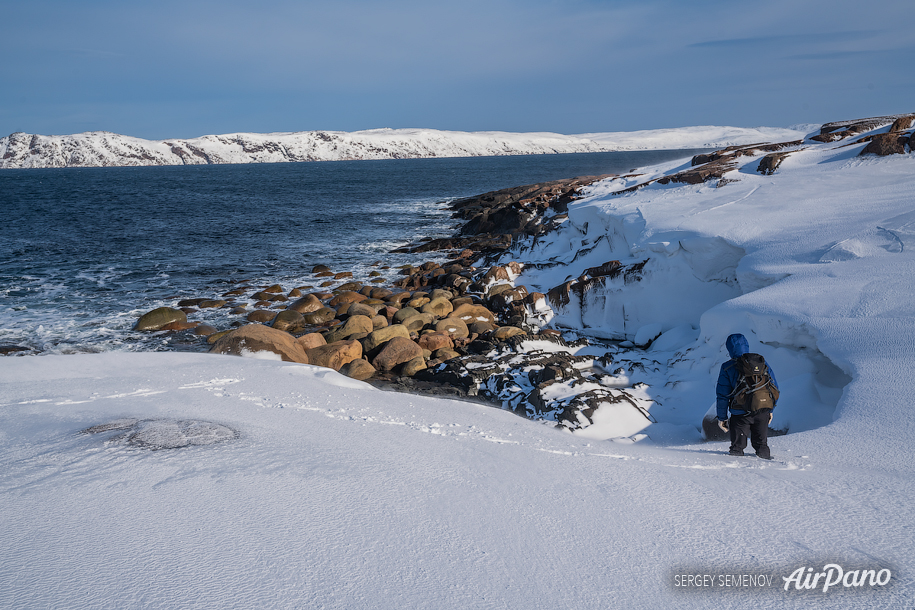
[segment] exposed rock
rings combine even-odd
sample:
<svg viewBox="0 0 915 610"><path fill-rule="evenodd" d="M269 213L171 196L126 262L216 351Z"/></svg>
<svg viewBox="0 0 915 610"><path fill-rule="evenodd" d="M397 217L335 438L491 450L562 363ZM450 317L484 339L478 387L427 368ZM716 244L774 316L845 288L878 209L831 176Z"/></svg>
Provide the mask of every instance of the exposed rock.
<svg viewBox="0 0 915 610"><path fill-rule="evenodd" d="M404 307L395 313L392 320L395 324L399 324L408 318L419 314L420 312L414 308L410 307Z"/></svg>
<svg viewBox="0 0 915 610"><path fill-rule="evenodd" d="M507 340L507 339L521 335L526 335L525 331L519 328L511 326L503 326L494 330L492 335L494 339L501 341Z"/></svg>
<svg viewBox="0 0 915 610"><path fill-rule="evenodd" d="M356 315L348 318L344 324L329 333L326 338L329 344L358 334L368 334L374 331L374 327L371 318L361 315Z"/></svg>
<svg viewBox="0 0 915 610"><path fill-rule="evenodd" d="M309 333L297 338L296 341L306 350L326 345L327 343L323 335L320 333L314 332L316 333Z"/></svg>
<svg viewBox="0 0 915 610"><path fill-rule="evenodd" d="M859 155L874 154L881 156L885 156L893 154L905 154L905 148L908 138L902 137L897 133L878 134L865 146Z"/></svg>
<svg viewBox="0 0 915 610"><path fill-rule="evenodd" d="M320 264L313 267L312 272L314 274L331 272L331 270L328 266L321 264Z"/></svg>
<svg viewBox="0 0 915 610"><path fill-rule="evenodd" d="M486 308L480 305L469 305L465 304L455 309L449 317L458 318L467 323L471 323L480 321L487 322L491 324L495 322L495 317L493 313Z"/></svg>
<svg viewBox="0 0 915 610"><path fill-rule="evenodd" d="M376 330L370 333L362 340L364 351L367 355L374 355L375 350L387 342L396 337L408 339L410 335L408 329L402 325L398 324Z"/></svg>
<svg viewBox="0 0 915 610"><path fill-rule="evenodd" d="M309 325L322 324L331 321L336 317L337 313L335 310L324 306L322 309L303 315L304 322Z"/></svg>
<svg viewBox="0 0 915 610"><path fill-rule="evenodd" d="M454 348L454 343L451 337L445 333L439 333L426 333L419 337L417 344L422 348L433 352L438 349L443 348Z"/></svg>
<svg viewBox="0 0 915 610"><path fill-rule="evenodd" d="M304 314L310 313L318 310L324 307L323 303L314 294L307 294L289 305L288 309Z"/></svg>
<svg viewBox="0 0 915 610"><path fill-rule="evenodd" d="M788 157L792 152L777 152L775 153L769 153L761 159L756 171L761 173L764 175L773 175L784 159Z"/></svg>
<svg viewBox="0 0 915 610"><path fill-rule="evenodd" d="M411 340L401 337L394 337L386 343L382 349L372 361L373 366L380 371L390 371L399 365L407 362L415 358L422 356L422 348Z"/></svg>
<svg viewBox="0 0 915 610"><path fill-rule="evenodd" d="M377 370L367 361L363 359L356 359L342 366L339 370L340 373L357 380L365 380L374 376Z"/></svg>
<svg viewBox="0 0 915 610"><path fill-rule="evenodd" d="M431 314L438 318L444 318L453 312L453 307L451 301L443 297L437 297L421 307L421 313L426 313Z"/></svg>
<svg viewBox="0 0 915 610"><path fill-rule="evenodd" d="M908 115L897 118L890 127L889 132L905 131L915 126L915 114Z"/></svg>
<svg viewBox="0 0 915 610"><path fill-rule="evenodd" d="M140 317L133 328L133 330L144 331L154 331L159 330L164 326L176 322L187 322L187 315L181 310L168 307L160 307L149 312Z"/></svg>
<svg viewBox="0 0 915 610"><path fill-rule="evenodd" d="M447 333L453 337L460 339L469 337L469 332L467 324L462 319L451 316L437 322L434 327L436 332L443 332Z"/></svg>
<svg viewBox="0 0 915 610"><path fill-rule="evenodd" d="M265 351L276 353L285 361L308 364L309 360L305 351L299 343L288 333L260 324L250 324L228 333L215 342L210 352L224 354L241 355L245 352L255 353Z"/></svg>
<svg viewBox="0 0 915 610"><path fill-rule="evenodd" d="M427 368L425 360L421 355L405 363L401 367L401 374L408 377L413 377L418 372Z"/></svg>
<svg viewBox="0 0 915 610"><path fill-rule="evenodd" d="M357 292L351 291L345 291L339 293L330 300L328 304L331 307L335 307L345 303L360 302L369 298Z"/></svg>
<svg viewBox="0 0 915 610"><path fill-rule="evenodd" d="M276 314L271 324L272 327L278 330L294 333L303 329L306 325L303 315L296 311L287 309Z"/></svg>
<svg viewBox="0 0 915 610"><path fill-rule="evenodd" d="M196 328L201 322L172 322L161 327L159 330L166 331L181 331Z"/></svg>
<svg viewBox="0 0 915 610"><path fill-rule="evenodd" d="M220 308L226 305L227 301L219 299L214 299L210 300L204 300L199 303L198 307L202 309L209 308Z"/></svg>
<svg viewBox="0 0 915 610"><path fill-rule="evenodd" d="M362 346L360 342L356 340L344 340L334 342L307 350L307 353L310 363L315 365L338 370L343 366L362 357Z"/></svg>
<svg viewBox="0 0 915 610"><path fill-rule="evenodd" d="M247 313L246 320L250 322L261 323L266 323L271 321L275 318L276 314L275 312L266 310L257 310Z"/></svg>

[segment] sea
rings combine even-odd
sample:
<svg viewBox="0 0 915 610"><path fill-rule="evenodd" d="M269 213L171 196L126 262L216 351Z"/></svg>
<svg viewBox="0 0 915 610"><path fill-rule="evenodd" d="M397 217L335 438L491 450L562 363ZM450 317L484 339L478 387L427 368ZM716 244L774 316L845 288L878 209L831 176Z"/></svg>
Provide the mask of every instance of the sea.
<svg viewBox="0 0 915 610"><path fill-rule="evenodd" d="M57 354L115 351L206 351L206 341L189 333L143 333L130 330L141 314L184 298L214 298L239 285L259 286L280 284L286 289L317 284L311 270L320 263L336 271L352 271L355 280L368 281L370 272L381 270L382 278L395 280L398 265L433 259L434 255L391 254L392 250L420 240L453 235L460 226L447 207L452 200L504 188L576 176L627 172L635 168L692 156L703 150L669 150L550 155L190 166L0 170L0 346L14 355ZM225 329L238 318L224 309L203 310L189 317Z"/></svg>

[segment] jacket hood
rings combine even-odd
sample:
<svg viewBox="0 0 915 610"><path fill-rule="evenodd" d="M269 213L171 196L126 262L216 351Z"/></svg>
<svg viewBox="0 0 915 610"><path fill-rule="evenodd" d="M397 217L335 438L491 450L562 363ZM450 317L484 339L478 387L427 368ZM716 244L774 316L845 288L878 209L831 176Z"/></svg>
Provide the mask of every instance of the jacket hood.
<svg viewBox="0 0 915 610"><path fill-rule="evenodd" d="M726 346L731 357L732 358L736 358L744 354L749 352L749 345L743 334L731 334L726 341Z"/></svg>

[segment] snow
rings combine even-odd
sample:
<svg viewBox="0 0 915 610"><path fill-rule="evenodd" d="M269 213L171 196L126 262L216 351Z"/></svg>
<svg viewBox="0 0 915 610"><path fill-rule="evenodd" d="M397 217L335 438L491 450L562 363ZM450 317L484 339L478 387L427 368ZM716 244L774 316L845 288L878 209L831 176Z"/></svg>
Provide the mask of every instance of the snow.
<svg viewBox="0 0 915 610"><path fill-rule="evenodd" d="M197 138L154 141L106 132L90 132L70 135L50 136L16 133L0 139L0 168L169 165L223 163L256 163L310 161L518 155L593 152L631 150L721 147L737 144L748 144L771 139L790 140L804 137L807 125L799 128L778 128L694 127L644 131L567 135L552 133L464 132L423 129L382 129L353 132L321 131L264 134L244 133L205 136Z"/></svg>
<svg viewBox="0 0 915 610"><path fill-rule="evenodd" d="M642 176L595 183L558 230L505 255L526 265L514 282L542 292L609 260L646 262L641 282L607 281L561 307L537 306L554 327L629 342L659 335L646 349L607 348L614 360L593 384L607 393L626 387L657 423L609 402L596 410L592 424L573 434L477 403L382 392L326 369L265 359L182 353L121 353L3 358L0 374L0 607L395 608L904 608L913 601L915 473L910 459L915 383L907 372L915 358L915 159L911 153L884 158L857 157L863 145L805 143L770 177L754 172L760 156L744 157L722 183L651 185L620 195L621 189L682 168L683 162L639 170ZM727 357L723 339L740 331L773 368L783 392L772 424L789 432L770 439L775 461L728 457L726 442L703 442L697 426L712 403L718 367ZM893 574L889 584L796 591L791 574L828 571L826 564ZM556 343L529 341L525 349L557 350ZM597 358L594 346L572 351Z"/></svg>

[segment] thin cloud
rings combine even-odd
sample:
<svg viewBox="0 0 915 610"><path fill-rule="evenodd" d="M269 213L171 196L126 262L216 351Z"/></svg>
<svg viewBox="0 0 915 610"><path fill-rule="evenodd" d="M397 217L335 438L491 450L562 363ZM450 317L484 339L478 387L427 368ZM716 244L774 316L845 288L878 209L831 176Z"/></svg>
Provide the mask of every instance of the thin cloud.
<svg viewBox="0 0 915 610"><path fill-rule="evenodd" d="M861 30L854 31L782 35L776 35L716 40L705 41L689 44L688 47L693 48L711 47L715 48L726 47L741 47L776 44L819 43L846 42L865 39L876 36L885 32L882 30Z"/></svg>

